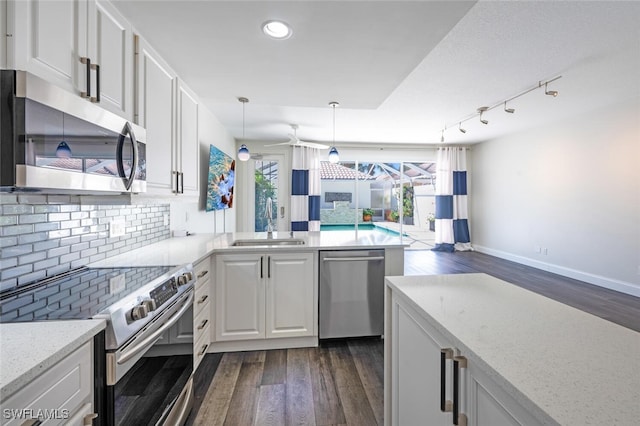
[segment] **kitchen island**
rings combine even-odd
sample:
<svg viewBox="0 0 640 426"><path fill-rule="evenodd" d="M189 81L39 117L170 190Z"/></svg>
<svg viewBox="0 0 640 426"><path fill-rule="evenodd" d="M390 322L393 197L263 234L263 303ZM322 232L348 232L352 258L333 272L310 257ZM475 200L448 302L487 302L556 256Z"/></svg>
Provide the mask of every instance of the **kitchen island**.
<svg viewBox="0 0 640 426"><path fill-rule="evenodd" d="M484 274L459 274L434 276L387 277L385 306L385 424L393 425L425 423L430 425L451 424L455 411L460 424L479 425L636 425L640 414L640 333L615 324Z"/></svg>

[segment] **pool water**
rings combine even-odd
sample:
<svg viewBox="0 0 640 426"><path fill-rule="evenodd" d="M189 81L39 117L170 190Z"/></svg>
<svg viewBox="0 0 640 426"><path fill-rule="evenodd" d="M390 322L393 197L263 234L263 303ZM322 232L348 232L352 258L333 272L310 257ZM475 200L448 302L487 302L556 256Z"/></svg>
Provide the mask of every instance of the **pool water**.
<svg viewBox="0 0 640 426"><path fill-rule="evenodd" d="M375 231L391 235L397 236L401 235L398 232L381 227L376 226L374 223L369 222L365 223L358 224L358 230L375 230ZM338 224L340 225L332 224L321 224L320 229L322 231L344 231L355 230L355 224Z"/></svg>

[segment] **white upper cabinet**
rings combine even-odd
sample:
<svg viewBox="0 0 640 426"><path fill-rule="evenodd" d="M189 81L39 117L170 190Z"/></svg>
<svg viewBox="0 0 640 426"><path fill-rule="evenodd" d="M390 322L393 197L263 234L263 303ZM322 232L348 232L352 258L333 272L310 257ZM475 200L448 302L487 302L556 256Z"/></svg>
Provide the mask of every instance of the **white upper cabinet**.
<svg viewBox="0 0 640 426"><path fill-rule="evenodd" d="M30 0L26 1L9 1L7 11L7 32L11 34L7 39L6 67L28 71L69 91L84 97L89 101L99 103L102 107L128 119L133 119L133 96L132 89L133 67L133 39L130 25L109 3L99 0L71 0L49 1Z"/></svg>
<svg viewBox="0 0 640 426"><path fill-rule="evenodd" d="M147 129L147 177L148 193L166 195L170 194L199 196L199 178L198 101L195 94L182 82L168 65L142 37L136 36L136 48L137 108L136 115L138 124Z"/></svg>
<svg viewBox="0 0 640 426"><path fill-rule="evenodd" d="M199 184L199 149L198 126L198 104L197 97L179 79L178 84L177 110L178 138L175 145L177 162L174 165L174 171L179 177L177 186L175 189L176 193L194 195L198 196Z"/></svg>
<svg viewBox="0 0 640 426"><path fill-rule="evenodd" d="M6 52L8 28L7 25L8 20L7 5L7 0L0 0L0 69L6 68L7 50Z"/></svg>
<svg viewBox="0 0 640 426"><path fill-rule="evenodd" d="M175 183L175 176L172 172L174 161L173 142L175 138L174 102L175 94L176 75L173 71L148 44L142 37L136 37L136 59L137 100L136 122L146 129L147 135L147 184L149 193L168 193L173 190Z"/></svg>
<svg viewBox="0 0 640 426"><path fill-rule="evenodd" d="M131 120L133 119L133 102L134 98L133 87L133 47L134 41L130 24L111 4L100 0L88 2L89 29L88 34L88 41L89 57L97 62L99 69L92 84L99 83L100 105L106 109ZM93 90L98 91L97 84Z"/></svg>

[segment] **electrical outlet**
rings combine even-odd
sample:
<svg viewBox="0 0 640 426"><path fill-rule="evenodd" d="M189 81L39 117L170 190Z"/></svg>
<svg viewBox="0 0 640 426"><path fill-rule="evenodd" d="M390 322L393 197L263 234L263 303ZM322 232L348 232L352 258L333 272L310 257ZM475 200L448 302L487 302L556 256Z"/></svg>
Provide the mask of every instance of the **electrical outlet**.
<svg viewBox="0 0 640 426"><path fill-rule="evenodd" d="M124 236L126 232L126 223L124 219L120 218L115 218L110 222L109 231L109 237L112 238L117 237Z"/></svg>
<svg viewBox="0 0 640 426"><path fill-rule="evenodd" d="M164 226L168 226L169 224L169 216L168 214L164 214L163 217L163 224Z"/></svg>
<svg viewBox="0 0 640 426"><path fill-rule="evenodd" d="M125 289L126 285L125 275L123 274L119 274L109 279L109 291L110 295L113 295L120 292Z"/></svg>

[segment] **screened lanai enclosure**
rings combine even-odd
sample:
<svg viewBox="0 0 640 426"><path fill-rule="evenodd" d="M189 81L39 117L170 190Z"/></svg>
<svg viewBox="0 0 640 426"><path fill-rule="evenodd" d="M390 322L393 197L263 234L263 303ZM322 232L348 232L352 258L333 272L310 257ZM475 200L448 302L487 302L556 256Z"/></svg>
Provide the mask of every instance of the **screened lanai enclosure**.
<svg viewBox="0 0 640 426"><path fill-rule="evenodd" d="M369 222L380 222L401 223L429 229L429 219L434 217L435 209L435 162L410 162L394 163L372 162L342 162L334 164L322 161L321 174L322 202L321 207L321 224L326 225L344 225Z"/></svg>
<svg viewBox="0 0 640 426"><path fill-rule="evenodd" d="M384 229L400 232L404 235L421 235L413 239L426 240L433 239L433 227L435 215L435 196L436 166L435 162L398 162L394 163L345 161L334 164L328 161L320 161L321 185L320 216L321 230L350 229L357 227L359 229ZM271 225L273 230L277 232L277 220L283 200L278 200L279 174L278 162L270 160L255 160L255 231L264 231L268 229L269 223L267 204L271 204Z"/></svg>

